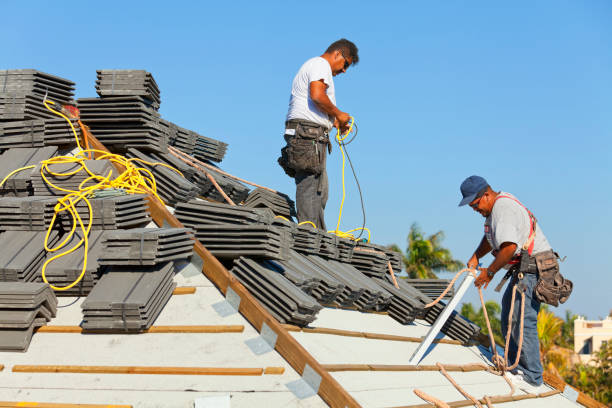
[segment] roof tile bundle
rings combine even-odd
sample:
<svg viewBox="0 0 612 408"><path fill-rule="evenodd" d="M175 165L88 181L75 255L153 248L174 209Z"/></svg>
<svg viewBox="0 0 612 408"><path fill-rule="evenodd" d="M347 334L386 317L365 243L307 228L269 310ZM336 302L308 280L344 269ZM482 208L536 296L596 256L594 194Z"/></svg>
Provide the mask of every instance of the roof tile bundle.
<svg viewBox="0 0 612 408"><path fill-rule="evenodd" d="M296 216L295 205L293 201L285 194L278 192L274 192L261 188L256 188L255 190L251 191L244 202L244 206L254 208L269 208L274 214L288 218Z"/></svg>
<svg viewBox="0 0 612 408"><path fill-rule="evenodd" d="M311 262L320 267L331 276L344 285L350 292L345 297L339 296L336 301L341 307L356 307L360 310L382 310L386 309L391 301L392 296L385 290L355 268L347 264L313 255L306 256Z"/></svg>
<svg viewBox="0 0 612 408"><path fill-rule="evenodd" d="M81 163L77 162L51 163L44 167L39 165L32 170L30 179L35 195L49 196L54 195L64 196L68 193L59 189L74 191L79 191L80 188L86 188L97 184L99 181L91 179L84 183L83 182L91 177L90 173L103 177L107 176L115 169L109 160L86 160ZM46 179L43 179L41 172L41 167Z"/></svg>
<svg viewBox="0 0 612 408"><path fill-rule="evenodd" d="M434 299L438 298L448 286L451 280L443 279L406 279L405 281L420 291L424 294ZM454 287L451 288L444 297L443 299L450 299L454 294Z"/></svg>
<svg viewBox="0 0 612 408"><path fill-rule="evenodd" d="M85 271L78 283L69 289L57 291L57 296L83 296L88 294L96 284L106 268L101 266L98 260L103 251L102 239L104 231L90 231L88 237L87 260ZM53 260L48 263L45 269L45 276L48 282L57 287L63 288L69 286L79 278L83 272L83 268L85 261L85 245L83 244L74 251L66 255ZM78 227L67 242L65 248L67 249L75 247L84 236ZM46 260L58 254L58 252L51 252L46 255ZM42 282L42 278L41 273L37 273L36 281Z"/></svg>
<svg viewBox="0 0 612 408"><path fill-rule="evenodd" d="M233 206L221 203L214 203L202 200L190 200L192 201L179 203L176 205L174 214L180 222L184 225L192 228L196 225L205 224L233 224L240 225L255 224L259 223L264 224L270 224L274 219L274 215L269 209L255 209L242 206Z"/></svg>
<svg viewBox="0 0 612 408"><path fill-rule="evenodd" d="M161 125L159 113L151 105L148 100L140 96L119 96L117 97L93 98L80 98L77 102L80 113L81 120L90 127L91 132L95 135L98 140L111 150L122 152L130 148L136 148L147 151L166 152L168 144L167 128Z"/></svg>
<svg viewBox="0 0 612 408"><path fill-rule="evenodd" d="M109 231L105 232L103 243L103 249L99 259L100 264L105 265L153 265L179 259L191 257L194 244L193 233L188 228L138 228L129 230Z"/></svg>
<svg viewBox="0 0 612 408"><path fill-rule="evenodd" d="M268 259L287 259L291 245L291 236L281 229L270 225L259 224L247 225L223 224L197 224L192 227L196 232L196 237L215 257L220 258L232 259L244 256Z"/></svg>
<svg viewBox="0 0 612 408"><path fill-rule="evenodd" d="M2 253L0 253L0 281L18 281L29 282L34 281L39 274L45 259L47 253L44 247L46 231L6 231L0 235L0 248L2 248ZM59 241L59 235L57 231L51 231L49 235L48 246L52 248Z"/></svg>
<svg viewBox="0 0 612 408"><path fill-rule="evenodd" d="M197 135L195 145L193 151L193 155L196 159L201 160L207 160L215 162L221 162L226 154L228 144L214 139L199 135Z"/></svg>
<svg viewBox="0 0 612 408"><path fill-rule="evenodd" d="M48 159L56 155L58 148L53 146L38 148L12 148L5 151L0 157L0 180L2 180L12 172L20 168L32 165L36 165L40 162ZM32 169L27 169L16 173L6 180L0 189L0 196L18 196L18 197L30 195L32 191L31 179Z"/></svg>
<svg viewBox="0 0 612 408"><path fill-rule="evenodd" d="M177 125L176 130L176 134L173 140L172 146L173 146L185 153L191 155L193 155L197 139L199 135L195 132L184 128Z"/></svg>
<svg viewBox="0 0 612 408"><path fill-rule="evenodd" d="M159 163L154 158L136 149L128 149L125 157L139 159L138 164L152 172L154 176L158 194L167 205L175 205L179 202L186 202L196 197L199 193L199 189L196 185L189 181L176 171L161 165L153 165L141 162L143 161L151 163Z"/></svg>
<svg viewBox="0 0 612 408"><path fill-rule="evenodd" d="M318 312L322 307L315 299L304 292L276 270L270 269L271 265L262 266L253 260L242 257L235 261L231 272L249 291L279 322L304 326L314 321Z"/></svg>
<svg viewBox="0 0 612 408"><path fill-rule="evenodd" d="M84 301L81 306L83 313L82 327L86 330L116 330L128 332L139 332L150 328L170 298L174 288L173 277L174 271L173 262L168 262L149 267L113 267L103 276Z"/></svg>
<svg viewBox="0 0 612 408"><path fill-rule="evenodd" d="M389 316L402 324L410 324L417 318L424 318L426 312L423 306L425 303L422 302L418 296L407 288L405 282L397 278L398 288L386 278L371 278L377 283L386 290L393 295L388 310Z"/></svg>
<svg viewBox="0 0 612 408"><path fill-rule="evenodd" d="M141 194L103 197L89 199L93 214L91 230L133 228L143 226L150 222L145 196ZM25 197L0 197L0 228L6 230L47 230L53 220L55 212L54 208L58 201L58 196L29 196ZM54 227L61 226L65 229L71 229L74 221L70 213L64 211L57 214ZM85 201L81 200L74 205L84 224L89 225L89 209Z"/></svg>
<svg viewBox="0 0 612 408"><path fill-rule="evenodd" d="M74 83L68 80L31 69L24 69L20 70L0 70L0 121L9 120L19 120L43 118L57 118L57 115L48 110L43 103L45 97L56 103L55 108L62 105L73 103L74 89Z"/></svg>
<svg viewBox="0 0 612 408"><path fill-rule="evenodd" d="M43 326L57 315L57 300L49 285L38 283L10 282L0 282L0 351L27 351L35 328Z"/></svg>
<svg viewBox="0 0 612 408"><path fill-rule="evenodd" d="M28 147L59 146L75 144L75 138L72 129L66 120L62 118L55 118L53 119L33 119L21 121L0 122L0 148ZM81 132L77 119L72 119L71 122L78 136L80 137Z"/></svg>
<svg viewBox="0 0 612 408"><path fill-rule="evenodd" d="M96 89L97 94L101 97L118 96L141 96L149 100L151 104L155 109L159 109L161 101L159 88L152 74L143 70L124 70L115 69L111 70L97 70Z"/></svg>
<svg viewBox="0 0 612 408"><path fill-rule="evenodd" d="M336 300L337 296L343 293L345 286L318 266L314 264L303 255L291 249L289 259L277 261L269 260L263 261L263 264L269 264L271 265L293 283L322 304L331 304Z"/></svg>

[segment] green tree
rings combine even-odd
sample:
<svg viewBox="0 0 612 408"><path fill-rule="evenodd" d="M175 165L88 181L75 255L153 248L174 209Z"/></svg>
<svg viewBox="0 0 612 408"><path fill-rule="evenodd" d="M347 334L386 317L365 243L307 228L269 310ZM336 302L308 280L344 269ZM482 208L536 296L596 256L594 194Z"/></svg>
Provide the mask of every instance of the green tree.
<svg viewBox="0 0 612 408"><path fill-rule="evenodd" d="M489 318L494 339L496 343L503 346L505 344L501 330L501 306L494 301L486 301L485 305ZM488 336L488 332L484 312L481 306L477 312L471 303L463 303L461 310L461 315L462 315L476 324L481 327L481 332Z"/></svg>
<svg viewBox="0 0 612 408"><path fill-rule="evenodd" d="M600 350L594 353L591 360L586 364L578 363L564 376L566 382L578 388L604 404L608 405L612 404L612 345L608 342L604 342L601 346Z"/></svg>
<svg viewBox="0 0 612 408"><path fill-rule="evenodd" d="M408 246L403 256L403 261L409 278L418 278L422 279L431 278L437 278L436 272L446 271L453 272L457 271L462 268L464 264L460 261L453 258L450 250L441 246L444 235L443 231L439 231L427 237L425 236L416 223L411 226L408 236ZM402 252L396 244L389 247L399 252Z"/></svg>
<svg viewBox="0 0 612 408"><path fill-rule="evenodd" d="M570 310L566 310L565 317L562 327L562 333L561 337L558 342L556 342L559 346L568 348L573 349L574 345L574 322L579 315L573 314Z"/></svg>

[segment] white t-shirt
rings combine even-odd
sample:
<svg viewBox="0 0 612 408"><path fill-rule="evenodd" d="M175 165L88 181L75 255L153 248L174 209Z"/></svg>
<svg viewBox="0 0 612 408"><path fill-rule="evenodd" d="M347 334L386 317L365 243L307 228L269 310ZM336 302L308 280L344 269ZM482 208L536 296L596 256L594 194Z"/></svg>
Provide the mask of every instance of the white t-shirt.
<svg viewBox="0 0 612 408"><path fill-rule="evenodd" d="M525 208L511 198L497 198L491 213L485 220L485 235L489 243L494 250L499 250L501 245L505 242L515 243L517 247L515 255L519 254L522 247L528 239L530 231L530 218ZM552 249L541 229L539 223L536 222L536 229L533 248L532 255ZM500 195L516 198L510 194L505 192L500 192Z"/></svg>
<svg viewBox="0 0 612 408"><path fill-rule="evenodd" d="M327 114L319 110L310 97L309 89L311 81L316 81L323 80L327 87L326 93L332 103L336 105L335 95L335 91L332 72L329 64L323 57L314 57L305 62L301 67L293 80L288 112L287 116L287 120L296 119L311 121L326 127L330 131L334 123L329 118Z"/></svg>

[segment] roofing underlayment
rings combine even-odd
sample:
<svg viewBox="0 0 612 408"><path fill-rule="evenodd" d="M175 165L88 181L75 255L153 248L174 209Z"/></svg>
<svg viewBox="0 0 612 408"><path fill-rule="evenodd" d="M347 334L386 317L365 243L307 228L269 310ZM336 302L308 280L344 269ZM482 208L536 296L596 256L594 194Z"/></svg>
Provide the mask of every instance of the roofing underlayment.
<svg viewBox="0 0 612 408"><path fill-rule="evenodd" d="M52 223L60 190L47 186L74 189L89 179L71 163L57 163L21 172L0 190L0 281L19 281L0 289L0 345L19 351L0 352L0 406L75 406L192 407L432 407L415 393L422 392L454 406L486 405L483 398L490 397L492 407L575 407L575 399L590 407L598 404L553 378L535 395L512 389L502 377L486 369L491 366L488 349L481 344L480 328L454 311L418 366L410 365L409 359L445 305L425 306L444 289L446 282L428 281L411 282L394 277L402 268L401 254L379 245L346 239L293 222L294 203L287 195L260 188L251 191L243 182L233 179L211 162L221 162L228 145L173 124L159 115L160 91L150 72L133 70L98 70L96 88L100 98L79 98L81 118L89 127L78 128L93 149L117 151L137 161L154 178L164 206L152 195L129 195L113 189L97 191L91 200L92 229L89 234L87 266L83 270L85 247L49 264L45 273L51 283L63 287L83 275L79 284L66 291L52 292L42 281L42 267L55 253L44 246L46 230L50 225L49 248L65 240L70 246L83 238L82 233L68 234L75 219L63 213ZM57 117L41 105L45 95L62 104L72 102L74 83L33 70L0 71L0 149L8 148L0 162L0 179L19 166L32 165L56 155L72 153ZM90 171L104 177L118 170L109 160L90 160L85 162ZM90 208L83 202L75 203L74 212L87 220ZM472 402L449 381L446 372L461 388L481 402ZM17 285L32 285L32 293L23 295ZM40 175L48 168L69 173ZM21 302L17 313L10 302Z"/></svg>

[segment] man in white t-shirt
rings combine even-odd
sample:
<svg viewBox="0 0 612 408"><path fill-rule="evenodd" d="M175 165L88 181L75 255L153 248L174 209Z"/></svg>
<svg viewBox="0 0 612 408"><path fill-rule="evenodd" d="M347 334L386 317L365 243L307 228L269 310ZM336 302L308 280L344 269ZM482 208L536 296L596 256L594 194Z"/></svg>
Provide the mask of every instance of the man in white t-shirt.
<svg viewBox="0 0 612 408"><path fill-rule="evenodd" d="M321 56L312 58L304 63L293 80L288 113L286 119L284 137L288 144L278 162L290 176L295 178L297 217L299 222L312 222L317 228L325 230L324 211L328 195L328 186L326 168L326 150L332 152L328 135L333 126L342 131L347 130L350 114L337 109L333 77L342 73L359 60L357 46L346 39L340 39L330 45Z"/></svg>
<svg viewBox="0 0 612 408"><path fill-rule="evenodd" d="M493 191L484 178L477 176L470 176L461 185L462 200L458 206L469 204L472 209L486 218L484 226L484 235L477 248L466 265L474 269L478 267L480 258L491 252L495 258L487 268L478 268L480 273L475 282L475 286L486 288L498 271L503 268L508 269L512 272L512 279L508 285L502 299L502 333L505 338L509 324L512 325L507 358L510 366L515 363L520 337L520 320L521 298L519 291L524 291L525 297L523 339L518 366L509 376L517 386L529 392L537 392L543 381L537 327L537 318L541 303L534 297L534 289L537 283L538 272L534 255L553 251L539 225L529 210L512 194ZM524 267L520 265L522 247L526 248L529 262ZM513 316L509 316L512 300L512 290L518 284L514 303Z"/></svg>

